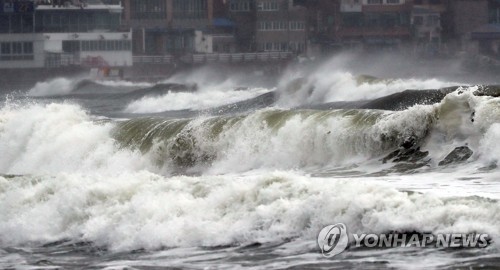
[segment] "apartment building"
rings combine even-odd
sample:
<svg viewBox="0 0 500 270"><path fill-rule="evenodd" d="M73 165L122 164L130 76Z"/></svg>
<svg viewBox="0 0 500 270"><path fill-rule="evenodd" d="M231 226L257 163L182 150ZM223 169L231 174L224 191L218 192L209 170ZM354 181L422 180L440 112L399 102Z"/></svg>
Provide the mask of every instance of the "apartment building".
<svg viewBox="0 0 500 270"><path fill-rule="evenodd" d="M226 2L226 7L227 15L228 19L232 21L234 25L234 34L238 51L243 52L252 52L256 50L256 34L257 6L255 0L230 0Z"/></svg>
<svg viewBox="0 0 500 270"><path fill-rule="evenodd" d="M124 13L123 20L123 24L131 28L133 32L134 38L133 48L136 55L162 55L167 54L180 55L188 53L192 53L196 51L196 35L201 36L200 32L196 33L196 31L204 31L212 27L214 0L123 0ZM197 45L201 48L207 48L202 44ZM197 40L206 41L202 37Z"/></svg>
<svg viewBox="0 0 500 270"><path fill-rule="evenodd" d="M307 9L300 5L296 5L293 0L256 0L256 29L255 40L257 51L290 51L298 54L306 52L307 46Z"/></svg>
<svg viewBox="0 0 500 270"><path fill-rule="evenodd" d="M411 22L413 34L414 52L419 55L423 55L432 56L442 51L441 44L442 46L442 38L443 28L442 19L446 14L447 9L445 1L439 0L414 0L411 15Z"/></svg>
<svg viewBox="0 0 500 270"><path fill-rule="evenodd" d="M486 55L498 59L500 56L500 1L490 0L488 2L488 23L481 26L472 31L471 36L471 49L482 55Z"/></svg>
<svg viewBox="0 0 500 270"><path fill-rule="evenodd" d="M132 65L131 36L130 32L121 28L120 19L122 10L119 1L109 1L90 0L85 2L55 1L49 3L45 1L20 1L0 0L0 68L35 68L69 66L91 66L123 67Z"/></svg>
<svg viewBox="0 0 500 270"><path fill-rule="evenodd" d="M357 48L363 48L367 50L374 49L398 49L411 38L411 23L410 19L412 7L411 1L401 0L342 0L340 4L341 20L338 27L338 36L342 43L346 46Z"/></svg>

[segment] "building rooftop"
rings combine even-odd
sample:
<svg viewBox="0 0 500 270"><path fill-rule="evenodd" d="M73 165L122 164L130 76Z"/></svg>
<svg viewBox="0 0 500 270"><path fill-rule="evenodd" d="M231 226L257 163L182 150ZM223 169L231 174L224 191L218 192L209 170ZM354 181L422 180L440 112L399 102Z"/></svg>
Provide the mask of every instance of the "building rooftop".
<svg viewBox="0 0 500 270"><path fill-rule="evenodd" d="M59 0L61 1L55 0L37 0L35 2L37 10L77 10L81 9L88 10L101 10L103 9L120 11L124 8L121 5L121 1L117 0L73 0L69 1Z"/></svg>

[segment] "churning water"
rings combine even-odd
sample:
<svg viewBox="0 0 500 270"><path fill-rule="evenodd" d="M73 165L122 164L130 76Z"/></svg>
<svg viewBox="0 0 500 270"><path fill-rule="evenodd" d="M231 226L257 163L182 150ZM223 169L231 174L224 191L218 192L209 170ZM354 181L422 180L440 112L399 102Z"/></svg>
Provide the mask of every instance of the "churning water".
<svg viewBox="0 0 500 270"><path fill-rule="evenodd" d="M216 82L193 75L157 83L95 82L83 79L62 78L40 83L28 91L5 94L0 110L0 268L49 269L91 268L96 269L157 269L163 267L199 269L204 268L309 269L452 268L494 266L500 263L497 240L500 236L500 187L498 163L500 156L500 87L464 85L433 79L379 79L338 70L317 72L302 77L290 74L274 87L246 84L232 79ZM323 257L315 241L318 233L324 226L344 222L352 233L416 232L437 233L487 233L492 239L491 246L482 249L395 248L391 249L352 248L331 260ZM457 147L467 148L473 153L459 160L446 157Z"/></svg>

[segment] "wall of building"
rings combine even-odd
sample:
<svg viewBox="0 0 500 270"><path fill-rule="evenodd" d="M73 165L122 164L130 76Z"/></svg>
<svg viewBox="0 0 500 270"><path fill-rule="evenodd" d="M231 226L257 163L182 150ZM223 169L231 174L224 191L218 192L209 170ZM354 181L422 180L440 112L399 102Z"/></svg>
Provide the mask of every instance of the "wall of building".
<svg viewBox="0 0 500 270"><path fill-rule="evenodd" d="M195 37L194 41L195 51L197 53L213 53L213 38L211 35L207 35L205 34L201 31L195 31Z"/></svg>
<svg viewBox="0 0 500 270"><path fill-rule="evenodd" d="M229 0L226 8L228 17L234 24L234 33L238 50L242 52L248 52L255 51L256 47L256 6L254 0Z"/></svg>
<svg viewBox="0 0 500 270"><path fill-rule="evenodd" d="M103 32L101 33L75 33L71 34L65 33L47 33L43 34L43 51L51 53L63 53L63 41L95 41L118 40L131 42L132 38L132 33L128 32L124 33L107 33ZM100 57L111 66L130 66L133 64L132 51L130 48L117 51L108 51L110 50L102 51L103 50L88 51L82 50L75 54L80 62L85 60L88 57Z"/></svg>
<svg viewBox="0 0 500 270"><path fill-rule="evenodd" d="M307 45L307 9L301 6L294 6L293 1L285 0L278 0L274 1L264 0L257 0L256 31L256 42L258 51L286 51L290 50L298 52L305 52ZM267 3L277 3L274 7Z"/></svg>
<svg viewBox="0 0 500 270"><path fill-rule="evenodd" d="M183 32L195 30L205 30L210 28L213 17L214 7L214 0L123 0L123 24L131 28L134 34L133 47L134 54L141 55L145 55L149 54L158 55L172 53L190 52L194 50L187 37L188 35ZM179 40L185 40L186 48L177 48L173 51L169 49L171 43L179 44ZM138 8L138 5L143 5L142 9ZM194 34L191 34L191 38L195 39ZM139 13L141 9L146 12ZM147 15L152 13L152 17Z"/></svg>
<svg viewBox="0 0 500 270"><path fill-rule="evenodd" d="M454 34L458 36L462 36L467 34L473 31L477 28L483 25L488 23L488 0L454 0L450 1L450 5L451 11L453 15Z"/></svg>
<svg viewBox="0 0 500 270"><path fill-rule="evenodd" d="M22 42L26 42L33 43L33 60L0 60L0 69L7 68L39 68L44 67L44 37L40 34L10 34L8 35L0 35L0 43Z"/></svg>

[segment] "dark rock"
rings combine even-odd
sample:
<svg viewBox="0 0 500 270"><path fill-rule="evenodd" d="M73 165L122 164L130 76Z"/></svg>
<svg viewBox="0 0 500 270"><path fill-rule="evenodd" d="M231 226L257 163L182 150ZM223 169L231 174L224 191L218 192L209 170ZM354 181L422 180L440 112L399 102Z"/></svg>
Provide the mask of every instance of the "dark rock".
<svg viewBox="0 0 500 270"><path fill-rule="evenodd" d="M419 161L423 159L428 156L429 152L425 151L420 151L419 147L415 148L411 148L407 149L408 148L399 149L391 153L383 159L383 163L386 163L390 161L395 163L404 162L409 162L411 163Z"/></svg>
<svg viewBox="0 0 500 270"><path fill-rule="evenodd" d="M399 147L399 149L394 151L387 156L382 160L384 164L390 161L395 163L404 162L414 163L419 161L423 159L428 156L429 152L420 151L419 140L415 136L407 137Z"/></svg>
<svg viewBox="0 0 500 270"><path fill-rule="evenodd" d="M467 146L462 146L456 148L449 154L445 157L445 159L440 162L439 161L439 166L444 166L452 164L457 163L465 162L467 160L473 155L473 151Z"/></svg>
<svg viewBox="0 0 500 270"><path fill-rule="evenodd" d="M474 93L474 95L479 96L483 96L500 97L500 86L496 85L489 85L485 86L479 86L477 90Z"/></svg>

